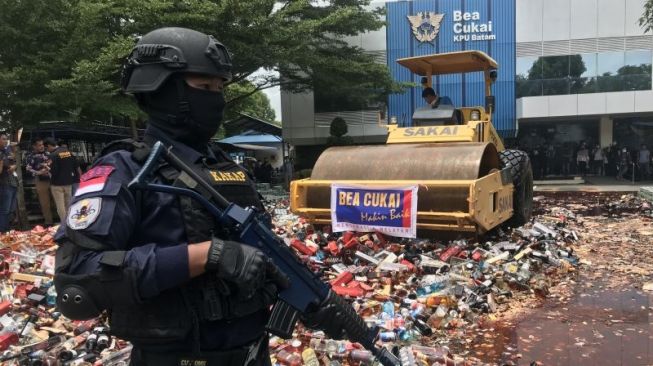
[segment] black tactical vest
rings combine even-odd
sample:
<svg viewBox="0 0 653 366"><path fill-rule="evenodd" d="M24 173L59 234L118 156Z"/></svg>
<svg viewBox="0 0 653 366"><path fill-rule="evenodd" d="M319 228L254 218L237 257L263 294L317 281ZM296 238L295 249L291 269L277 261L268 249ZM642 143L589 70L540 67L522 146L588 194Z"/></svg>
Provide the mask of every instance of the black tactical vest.
<svg viewBox="0 0 653 366"><path fill-rule="evenodd" d="M228 284L216 278L214 274L205 274L191 280L184 286L166 291L142 304L123 309L113 308L110 314L110 326L113 334L140 346L187 342L195 345L199 344L199 323L207 321L228 320L249 315L256 311L261 311L262 307L254 308L250 305L244 306L235 299ZM223 151L219 150L214 152L218 161L205 160L196 163L191 167L198 173L229 201L244 207L255 207L263 212L264 208L250 176L244 169L234 162ZM188 243L195 243L210 240L213 235L220 236L223 228L219 227L211 214L195 201L185 196L178 197L183 219ZM163 183L188 188L179 178L179 172L163 163L156 172ZM149 152L147 145L129 140L122 140L121 148L130 148L133 158L142 163ZM263 302L256 299L249 299L248 304ZM102 154L117 150L107 148ZM257 293L254 297L263 295Z"/></svg>

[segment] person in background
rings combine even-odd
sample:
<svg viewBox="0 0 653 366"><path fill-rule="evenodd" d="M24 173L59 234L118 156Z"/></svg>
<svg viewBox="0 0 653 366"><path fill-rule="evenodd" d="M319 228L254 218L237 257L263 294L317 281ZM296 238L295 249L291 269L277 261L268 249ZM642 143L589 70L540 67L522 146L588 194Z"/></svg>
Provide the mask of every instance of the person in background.
<svg viewBox="0 0 653 366"><path fill-rule="evenodd" d="M253 170L256 184L257 183L262 183L264 178L263 174L263 170L262 163L258 160L254 162L254 166Z"/></svg>
<svg viewBox="0 0 653 366"><path fill-rule="evenodd" d="M608 158L608 168L605 174L612 177L616 177L618 173L619 157L619 150L617 142L613 142L613 143L609 148L607 156Z"/></svg>
<svg viewBox="0 0 653 366"><path fill-rule="evenodd" d="M52 208L50 194L50 180L49 155L45 151L44 143L42 138L35 138L32 142L32 151L27 160L26 169L34 178L34 182L39 202L46 226L51 226L53 222Z"/></svg>
<svg viewBox="0 0 653 366"><path fill-rule="evenodd" d="M597 144L594 149L592 153L593 158L592 165L592 172L600 176L603 176L604 174L603 166L604 162L604 158L603 151L600 146L600 145Z"/></svg>
<svg viewBox="0 0 653 366"><path fill-rule="evenodd" d="M0 133L0 233L9 231L10 217L15 206L16 195L18 183L18 180L15 173L16 168L16 164L12 150L9 144L8 134L4 133Z"/></svg>
<svg viewBox="0 0 653 366"><path fill-rule="evenodd" d="M641 174L642 180L648 180L650 173L650 168L651 156L650 152L645 144L642 144L638 154L638 163Z"/></svg>
<svg viewBox="0 0 653 366"><path fill-rule="evenodd" d="M271 183L272 181L272 175L273 169L268 159L264 159L263 165L262 166L263 178L263 182L266 183Z"/></svg>
<svg viewBox="0 0 653 366"><path fill-rule="evenodd" d="M81 172L77 160L67 148L58 145L56 141L50 137L45 140L45 145L50 155L51 164L50 169L51 178L50 187L55 203L59 219L63 221L66 216L66 212L72 196L72 185L78 182Z"/></svg>
<svg viewBox="0 0 653 366"><path fill-rule="evenodd" d="M561 171L563 176L567 176L571 174L572 174L571 169L571 163L573 155L573 148L569 142L565 142L562 146L561 152L562 160L562 167Z"/></svg>
<svg viewBox="0 0 653 366"><path fill-rule="evenodd" d="M608 176L609 162L608 154L609 156L610 147L608 147L603 149L602 148L603 160L603 176Z"/></svg>
<svg viewBox="0 0 653 366"><path fill-rule="evenodd" d="M534 179L542 179L542 172L543 166L542 162L543 152L540 145L537 145L530 153L531 160Z"/></svg>
<svg viewBox="0 0 653 366"><path fill-rule="evenodd" d="M580 176L585 176L587 173L587 168L589 161L589 153L586 144L583 142L578 150L576 159L578 167L578 172L582 175Z"/></svg>
<svg viewBox="0 0 653 366"><path fill-rule="evenodd" d="M626 173L629 169L630 166L632 162L631 158L630 151L628 151L627 147L623 147L623 148L620 152L618 158L619 163L618 166L618 173L616 177L617 180L622 180L625 178L623 178Z"/></svg>
<svg viewBox="0 0 653 366"><path fill-rule="evenodd" d="M422 90L422 97L428 105L432 108L437 108L441 99L439 97L432 87L428 87Z"/></svg>
<svg viewBox="0 0 653 366"><path fill-rule="evenodd" d="M546 151L546 168L545 175L553 175L555 171L556 160L556 151L552 143L550 143Z"/></svg>

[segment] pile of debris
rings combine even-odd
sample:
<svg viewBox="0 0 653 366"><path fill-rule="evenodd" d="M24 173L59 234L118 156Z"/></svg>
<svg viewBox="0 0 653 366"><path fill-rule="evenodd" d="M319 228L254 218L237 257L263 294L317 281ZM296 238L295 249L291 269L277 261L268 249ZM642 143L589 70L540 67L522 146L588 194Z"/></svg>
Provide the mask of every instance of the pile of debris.
<svg viewBox="0 0 653 366"><path fill-rule="evenodd" d="M574 272L580 260L574 253L574 244L580 239L574 230L568 229L568 222L576 218L571 211L560 209L532 223L508 232L499 230L483 242L463 240L443 241L393 238L380 233L332 233L328 226L317 229L304 221L287 213L285 201L275 204L270 204L267 209L277 214L276 231L297 253L307 264L331 284L333 291L349 300L368 325L380 329L379 342L391 348L399 356L435 363L452 364L459 361L446 346L454 333L495 318L494 314L503 312L513 306L518 297L546 297L552 284L559 280L559 276ZM371 354L345 341L327 340L321 332L311 333L299 326L296 338L288 342L274 338L271 343L272 359L283 365L316 364L371 364L374 360Z"/></svg>
<svg viewBox="0 0 653 366"><path fill-rule="evenodd" d="M117 365L129 358L131 347L128 343L110 336L109 330L100 319L84 321L71 321L60 314L55 308L56 290L52 281L55 265L54 253L57 247L52 239L57 227L46 229L37 225L33 230L26 232L11 231L5 235L0 234L0 358L0 365L63 365L73 361L77 364Z"/></svg>
<svg viewBox="0 0 653 366"><path fill-rule="evenodd" d="M519 296L546 296L556 275L573 272L579 261L574 252L574 243L580 238L567 224L574 214L562 211L540 218L535 222L508 232L499 231L481 242L462 239L450 241L397 239L380 233L332 233L327 226L319 230L288 212L287 198L267 201L268 208L274 215L276 233L292 247L306 264L329 282L336 293L348 299L369 326L380 328L379 343L394 350L406 365L428 363L452 364L460 360L447 346L449 337L458 330L477 325L510 308ZM12 232L0 236L1 271L0 297L0 361L8 365L67 364L72 361L98 365L115 365L128 359L131 345L111 336L105 322L98 319L82 322L65 319L54 307L56 290L52 284L55 243L51 240L55 230L38 227L29 232ZM273 362L284 365L355 364L371 364L375 361L370 352L351 342L327 339L323 333L308 330L299 325L292 340L271 337L270 348Z"/></svg>

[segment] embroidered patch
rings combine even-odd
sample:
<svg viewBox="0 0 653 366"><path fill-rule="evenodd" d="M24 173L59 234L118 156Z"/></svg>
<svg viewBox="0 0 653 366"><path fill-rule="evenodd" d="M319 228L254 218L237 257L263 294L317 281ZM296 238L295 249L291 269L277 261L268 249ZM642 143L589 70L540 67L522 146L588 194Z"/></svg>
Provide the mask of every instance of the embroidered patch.
<svg viewBox="0 0 653 366"><path fill-rule="evenodd" d="M99 215L101 207L101 197L92 197L94 198L83 199L71 205L68 213L67 224L71 229L78 230L84 229L90 226L96 220Z"/></svg>
<svg viewBox="0 0 653 366"><path fill-rule="evenodd" d="M75 193L75 197L88 193L101 191L104 187L107 180L109 176L115 169L115 167L107 165L101 165L93 168L87 172L83 174L80 178L80 183L78 188Z"/></svg>
<svg viewBox="0 0 653 366"><path fill-rule="evenodd" d="M241 171L226 172L213 170L208 171L215 182L246 182L246 176L245 172Z"/></svg>

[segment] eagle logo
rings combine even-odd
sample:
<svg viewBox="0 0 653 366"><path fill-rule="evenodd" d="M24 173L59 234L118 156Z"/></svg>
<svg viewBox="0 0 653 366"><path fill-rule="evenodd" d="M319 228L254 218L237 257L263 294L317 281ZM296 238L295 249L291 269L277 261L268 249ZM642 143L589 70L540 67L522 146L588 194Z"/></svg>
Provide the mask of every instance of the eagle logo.
<svg viewBox="0 0 653 366"><path fill-rule="evenodd" d="M407 17L411 25L414 36L420 42L431 42L435 39L439 32L441 24L445 14L437 14L434 12L419 12L415 15L408 15Z"/></svg>

